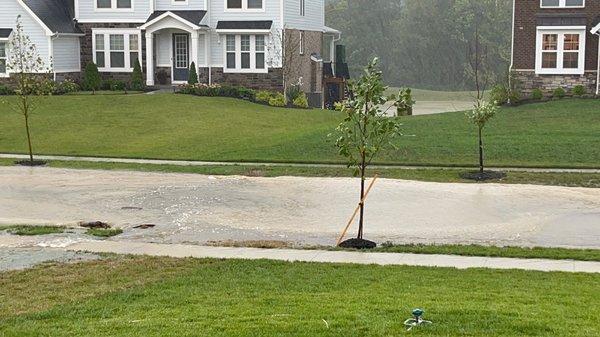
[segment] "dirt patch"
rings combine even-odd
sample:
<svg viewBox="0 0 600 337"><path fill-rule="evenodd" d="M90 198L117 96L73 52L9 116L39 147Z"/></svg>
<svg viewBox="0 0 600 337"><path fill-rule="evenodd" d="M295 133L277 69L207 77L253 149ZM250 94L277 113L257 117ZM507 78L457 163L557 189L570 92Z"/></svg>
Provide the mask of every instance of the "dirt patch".
<svg viewBox="0 0 600 337"><path fill-rule="evenodd" d="M156 227L156 225L152 224L144 224L136 226L132 227L135 229L148 229Z"/></svg>
<svg viewBox="0 0 600 337"><path fill-rule="evenodd" d="M108 224L100 221L96 221L92 222L79 222L79 226L82 227L90 229L110 229L111 227L112 226Z"/></svg>
<svg viewBox="0 0 600 337"><path fill-rule="evenodd" d="M363 239L354 238L341 242L339 246L339 247L343 248L354 249L372 249L376 248L377 244L375 242Z"/></svg>
<svg viewBox="0 0 600 337"><path fill-rule="evenodd" d="M480 181L497 180L502 179L506 177L506 173L505 172L493 171L486 171L482 172L476 171L473 171L469 172L465 172L460 174L460 177L464 179L471 180Z"/></svg>
<svg viewBox="0 0 600 337"><path fill-rule="evenodd" d="M15 162L15 165L22 166L35 167L44 166L48 165L46 161L36 160L31 161L29 160L21 160Z"/></svg>

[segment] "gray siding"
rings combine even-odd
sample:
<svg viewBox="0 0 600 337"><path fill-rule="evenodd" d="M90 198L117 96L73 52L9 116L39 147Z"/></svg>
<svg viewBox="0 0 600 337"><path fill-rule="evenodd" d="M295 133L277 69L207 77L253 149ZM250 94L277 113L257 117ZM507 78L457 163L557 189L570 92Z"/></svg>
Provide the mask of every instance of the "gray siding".
<svg viewBox="0 0 600 337"><path fill-rule="evenodd" d="M125 22L145 22L151 13L151 7L150 5L152 0L132 0L133 6L133 11L127 10L95 10L95 0L78 0L79 4L78 11L79 16L78 17L79 22L112 22L116 23Z"/></svg>
<svg viewBox="0 0 600 337"><path fill-rule="evenodd" d="M305 0L305 16L300 15L300 0L284 0L284 20L286 28L303 30L318 31L322 31L325 24L324 4L324 0Z"/></svg>
<svg viewBox="0 0 600 337"><path fill-rule="evenodd" d="M55 72L73 72L80 71L80 55L81 51L80 46L80 41L78 37L60 37L53 40L53 64Z"/></svg>
<svg viewBox="0 0 600 337"><path fill-rule="evenodd" d="M155 10L205 10L205 0L188 0L188 4L184 5L173 5L173 0L156 0L155 4L156 6Z"/></svg>
<svg viewBox="0 0 600 337"><path fill-rule="evenodd" d="M0 26L3 28L11 28L15 29L17 16L21 14L21 19L24 31L29 37L32 43L35 44L40 55L48 66L50 65L50 52L49 39L41 25L36 22L34 18L26 12L24 8L15 0L0 0Z"/></svg>

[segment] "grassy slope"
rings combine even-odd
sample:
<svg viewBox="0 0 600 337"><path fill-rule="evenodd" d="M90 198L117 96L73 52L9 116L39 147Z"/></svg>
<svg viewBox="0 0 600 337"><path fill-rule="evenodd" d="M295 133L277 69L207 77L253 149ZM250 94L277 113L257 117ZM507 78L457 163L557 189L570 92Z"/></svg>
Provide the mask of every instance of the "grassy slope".
<svg viewBox="0 0 600 337"><path fill-rule="evenodd" d="M419 336L592 336L600 335L600 312L592 309L600 306L600 278L596 275L485 270L468 270L316 264L257 261L178 260L162 258L125 257L112 260L87 262L75 265L62 265L0 274L0 335L7 336L195 336L395 336L404 334L402 322L416 306L425 308L427 317L436 323L432 326L411 332Z"/></svg>
<svg viewBox="0 0 600 337"><path fill-rule="evenodd" d="M319 110L295 110L271 108L226 98L204 98L179 95L162 94L157 95L86 96L47 97L32 120L35 150L40 153L54 154L236 161L342 162L328 136L342 117L339 113ZM600 100L566 100L561 101L504 109L486 130L487 158L490 165L588 167L597 167L600 160ZM467 123L461 112L428 116L408 117L402 119L405 136L398 143L399 149L382 155L380 162L413 164L472 165L477 161L475 129ZM7 105L0 105L0 152L26 152L23 128L18 115L8 111Z"/></svg>

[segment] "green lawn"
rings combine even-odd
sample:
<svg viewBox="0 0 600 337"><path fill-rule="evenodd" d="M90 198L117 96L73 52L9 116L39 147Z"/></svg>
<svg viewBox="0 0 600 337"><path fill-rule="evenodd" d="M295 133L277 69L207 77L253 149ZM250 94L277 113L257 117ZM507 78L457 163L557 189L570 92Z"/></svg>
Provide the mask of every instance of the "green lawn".
<svg viewBox="0 0 600 337"><path fill-rule="evenodd" d="M6 231L7 232L14 235L27 236L45 235L52 234L57 234L65 232L65 227L59 226L39 226L17 225L0 225L0 232Z"/></svg>
<svg viewBox="0 0 600 337"><path fill-rule="evenodd" d="M342 118L341 113L317 110L278 109L227 98L208 98L168 94L153 95L77 96L46 97L32 120L34 148L38 153L49 154L225 161L332 162L342 162L328 136ZM600 100L565 100L503 109L486 131L487 156L489 165L511 166L600 167ZM382 155L380 163L438 165L474 165L477 160L476 130L468 124L463 112L402 118L404 136L398 142L398 149ZM27 150L20 116L8 110L8 105L0 105L0 152L23 153Z"/></svg>
<svg viewBox="0 0 600 337"><path fill-rule="evenodd" d="M300 176L305 177L353 177L353 170L341 167L309 167L275 166L235 165L181 166L171 165L136 164L122 163L109 163L70 161L50 161L48 166L58 168L115 170L172 173L183 173L226 176L233 175L260 177ZM600 188L600 173L544 173L522 172L508 172L505 178L498 180L491 180L486 183L521 184L549 185L556 186ZM451 183L476 183L472 180L463 179L458 175L466 170L452 169L417 169L379 168L373 167L367 173L368 177L376 175L382 178ZM0 159L0 166L13 166L15 160L5 159Z"/></svg>
<svg viewBox="0 0 600 337"><path fill-rule="evenodd" d="M69 265L57 265L0 274L0 335L8 337L47 336L111 336L353 336L405 336L402 324L414 307L422 307L435 325L412 331L410 335L423 336L600 336L600 296L600 276L592 274L579 274L484 270L460 270L436 268L395 267L296 263L262 261L173 259L141 257L116 257L105 260Z"/></svg>

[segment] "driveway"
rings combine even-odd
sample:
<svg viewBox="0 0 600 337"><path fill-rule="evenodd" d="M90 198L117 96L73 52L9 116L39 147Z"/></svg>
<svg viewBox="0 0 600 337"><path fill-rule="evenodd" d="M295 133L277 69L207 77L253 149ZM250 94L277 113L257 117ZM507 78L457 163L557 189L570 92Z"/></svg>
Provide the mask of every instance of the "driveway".
<svg viewBox="0 0 600 337"><path fill-rule="evenodd" d="M74 224L79 221L103 220L126 229L120 240L166 243L204 243L211 240L250 240L261 239L280 240L306 244L333 244L353 211L358 198L358 180L347 178L308 178L286 177L277 178L213 177L199 175L9 167L0 167L0 223L59 224ZM443 184L382 179L377 182L367 203L366 237L380 242L471 243L532 246L600 247L600 189L593 189L516 185ZM139 230L132 227L147 223L156 225L154 229Z"/></svg>

